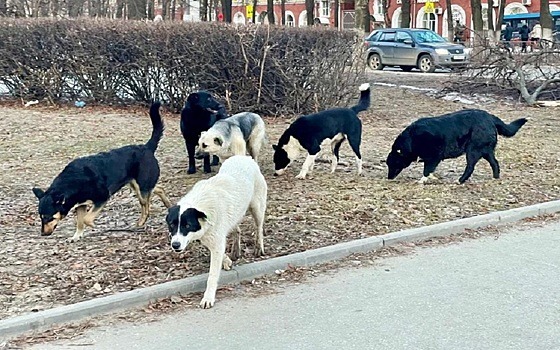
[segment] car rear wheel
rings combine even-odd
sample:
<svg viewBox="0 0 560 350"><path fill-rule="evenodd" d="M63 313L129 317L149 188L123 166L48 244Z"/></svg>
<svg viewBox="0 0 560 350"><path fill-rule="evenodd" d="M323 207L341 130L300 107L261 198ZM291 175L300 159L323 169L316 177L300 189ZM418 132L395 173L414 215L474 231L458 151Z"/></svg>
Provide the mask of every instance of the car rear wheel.
<svg viewBox="0 0 560 350"><path fill-rule="evenodd" d="M415 66L400 66L401 70L402 70L406 72L410 72L414 67Z"/></svg>
<svg viewBox="0 0 560 350"><path fill-rule="evenodd" d="M368 58L368 64L371 69L376 70L381 70L385 67L384 66L381 61L381 59L379 55L375 53L372 53Z"/></svg>
<svg viewBox="0 0 560 350"><path fill-rule="evenodd" d="M419 69L424 73L431 73L435 71L435 66L433 60L431 56L427 54L423 54L418 60L418 69Z"/></svg>

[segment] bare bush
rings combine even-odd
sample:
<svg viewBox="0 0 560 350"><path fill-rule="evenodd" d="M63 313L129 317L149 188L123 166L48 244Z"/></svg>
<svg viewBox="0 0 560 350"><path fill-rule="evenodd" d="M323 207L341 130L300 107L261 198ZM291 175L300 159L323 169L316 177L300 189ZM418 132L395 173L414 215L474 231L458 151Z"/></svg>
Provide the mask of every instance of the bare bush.
<svg viewBox="0 0 560 350"><path fill-rule="evenodd" d="M330 106L347 105L354 98L365 68L362 40L356 33L338 31L325 28L290 28L267 26L237 26L215 23L147 23L136 21L86 20L54 20L50 19L18 20L6 20L0 22L0 83L5 85L11 96L26 99L44 99L53 104L80 99L93 103L115 104L146 103L157 99L169 104L176 110L180 109L187 95L195 90L206 89L221 97L232 111L247 110L276 115L286 113L306 113Z"/></svg>
<svg viewBox="0 0 560 350"><path fill-rule="evenodd" d="M540 47L532 50L529 47L529 52L521 52L520 45L508 47L502 43L496 45L488 44L478 50L475 50L476 54L472 58L472 63L470 67L454 77L446 90L450 90L468 94L475 93L489 93L513 96L523 99L528 105L536 105L539 100L560 100L560 51L543 41Z"/></svg>

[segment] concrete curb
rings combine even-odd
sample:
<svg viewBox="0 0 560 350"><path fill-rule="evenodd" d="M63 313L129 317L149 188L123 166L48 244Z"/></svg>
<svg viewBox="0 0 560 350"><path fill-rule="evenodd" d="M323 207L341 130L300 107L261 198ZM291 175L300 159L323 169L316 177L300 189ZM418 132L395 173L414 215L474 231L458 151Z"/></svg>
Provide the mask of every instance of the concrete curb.
<svg viewBox="0 0 560 350"><path fill-rule="evenodd" d="M466 229L474 229L482 227L509 223L535 216L560 212L560 200L525 207L487 214L469 218L412 229L382 235L343 243L248 264L235 267L232 271L222 271L219 285L231 284L249 280L267 274L272 274L275 270L284 269L289 265L296 266L309 266L339 259L355 253L374 251L386 246L394 245L404 241L416 241L438 236L445 236L462 232ZM187 278L140 289L108 296L7 319L0 321L0 337L4 338L47 327L54 324L71 322L88 317L117 311L147 304L158 299L178 294L185 294L204 291L206 284L207 274Z"/></svg>

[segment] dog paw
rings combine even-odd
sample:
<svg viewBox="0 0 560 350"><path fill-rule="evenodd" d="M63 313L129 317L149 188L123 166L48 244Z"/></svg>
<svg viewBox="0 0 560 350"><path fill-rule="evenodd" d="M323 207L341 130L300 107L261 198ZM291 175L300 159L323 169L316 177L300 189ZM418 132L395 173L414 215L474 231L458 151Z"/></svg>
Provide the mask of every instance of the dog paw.
<svg viewBox="0 0 560 350"><path fill-rule="evenodd" d="M428 181L428 177L423 176L417 183L419 184L423 184L427 182Z"/></svg>
<svg viewBox="0 0 560 350"><path fill-rule="evenodd" d="M223 269L227 271L231 270L233 264L231 259L226 255L224 255L223 262L222 261Z"/></svg>
<svg viewBox="0 0 560 350"><path fill-rule="evenodd" d="M193 168L189 167L187 171L188 174L192 174L196 173L196 168L192 167Z"/></svg>
<svg viewBox="0 0 560 350"><path fill-rule="evenodd" d="M254 253L253 251L255 257L259 257L264 255L264 250L263 250L259 247L257 248L255 248Z"/></svg>
<svg viewBox="0 0 560 350"><path fill-rule="evenodd" d="M306 175L304 174L299 174L294 178L299 179L305 179Z"/></svg>
<svg viewBox="0 0 560 350"><path fill-rule="evenodd" d="M208 309L212 307L213 307L215 301L214 298L210 298L205 296L200 303L200 307L204 309Z"/></svg>
<svg viewBox="0 0 560 350"><path fill-rule="evenodd" d="M79 236L75 236L68 238L64 241L67 243L73 243L77 242L82 238Z"/></svg>

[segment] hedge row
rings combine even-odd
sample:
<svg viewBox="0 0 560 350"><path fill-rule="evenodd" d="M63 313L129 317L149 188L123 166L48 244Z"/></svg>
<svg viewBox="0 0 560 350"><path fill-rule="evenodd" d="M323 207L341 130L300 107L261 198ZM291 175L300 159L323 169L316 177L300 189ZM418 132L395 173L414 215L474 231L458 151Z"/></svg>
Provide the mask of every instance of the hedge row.
<svg viewBox="0 0 560 350"><path fill-rule="evenodd" d="M355 32L344 32L323 28L292 28L269 26L237 26L218 23L150 23L130 21L80 19L74 20L32 19L0 20L0 80L11 96L28 100L45 99L51 103L65 103L79 99L96 104L114 104L147 103L159 99L177 110L181 108L187 95L195 90L206 89L223 99L229 111L250 110L271 115L299 113L306 113L331 106L345 105L357 97L357 88L362 81L365 66L362 40Z"/></svg>

